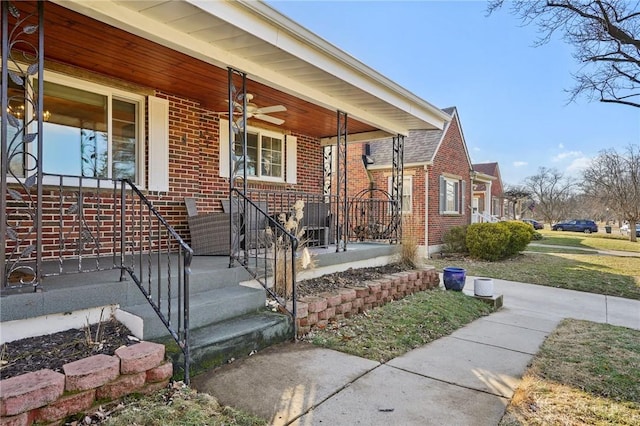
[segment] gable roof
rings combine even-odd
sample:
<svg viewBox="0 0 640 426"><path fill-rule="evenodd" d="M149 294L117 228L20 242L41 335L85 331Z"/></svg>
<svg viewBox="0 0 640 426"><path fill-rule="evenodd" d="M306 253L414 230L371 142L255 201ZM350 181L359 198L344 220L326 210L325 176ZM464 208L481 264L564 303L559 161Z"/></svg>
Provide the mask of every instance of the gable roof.
<svg viewBox="0 0 640 426"><path fill-rule="evenodd" d="M449 107L441 110L451 117L442 130L411 130L405 139L404 150L404 164L423 164L433 162L444 137L449 130L452 121L458 117L457 111L456 107ZM371 150L370 156L374 161L374 166L371 168L381 168L390 167L392 163L393 149L391 138L383 139L369 142ZM458 126L463 143L467 160L471 163L461 125L458 120Z"/></svg>
<svg viewBox="0 0 640 426"><path fill-rule="evenodd" d="M443 135L446 131L438 130L415 130L409 132L409 136L405 138L404 149L404 164L417 163L424 163L432 161ZM392 165L393 149L392 138L388 138L369 142L371 151L370 157L374 160L376 165Z"/></svg>
<svg viewBox="0 0 640 426"><path fill-rule="evenodd" d="M497 162L494 162L490 163L481 163L473 164L472 166L474 171L484 174L496 177L499 177L498 164Z"/></svg>

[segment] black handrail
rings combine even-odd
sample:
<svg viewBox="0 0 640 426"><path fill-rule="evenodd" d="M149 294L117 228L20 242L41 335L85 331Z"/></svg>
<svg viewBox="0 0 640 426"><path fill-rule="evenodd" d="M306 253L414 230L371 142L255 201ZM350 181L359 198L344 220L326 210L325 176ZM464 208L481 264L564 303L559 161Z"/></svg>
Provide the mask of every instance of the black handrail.
<svg viewBox="0 0 640 426"><path fill-rule="evenodd" d="M141 191L130 180L124 179L121 186L120 259L122 271L126 271L136 284L182 351L184 358L184 382L189 385L190 377L189 373L190 365L189 324L190 305L189 282L193 251L165 220ZM177 251L178 257L178 312L172 315L172 257ZM134 211L138 200L138 219L127 229L126 212L126 192L127 186L138 199L131 198L131 207ZM163 306L162 289L162 279L166 276L166 306ZM156 292L154 293L151 283L156 280ZM177 317L177 328L173 323L173 317ZM130 265L127 265L127 254L130 258ZM139 263L137 271L135 265L137 259ZM156 262L155 270L151 265Z"/></svg>
<svg viewBox="0 0 640 426"><path fill-rule="evenodd" d="M232 206L237 206L235 211L232 207L231 222L231 245L230 264L237 262L245 268L262 286L278 306L278 310L286 312L293 317L294 337L297 336L296 315L296 253L299 243L298 238L287 230L277 217L272 216L262 207L253 201L240 191L234 188L230 191L230 201Z"/></svg>

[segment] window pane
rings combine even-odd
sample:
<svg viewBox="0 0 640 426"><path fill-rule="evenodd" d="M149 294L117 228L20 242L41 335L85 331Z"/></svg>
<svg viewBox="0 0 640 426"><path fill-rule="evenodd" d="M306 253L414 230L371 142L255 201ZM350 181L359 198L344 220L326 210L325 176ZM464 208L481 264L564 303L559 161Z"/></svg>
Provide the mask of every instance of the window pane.
<svg viewBox="0 0 640 426"><path fill-rule="evenodd" d="M97 94L45 81L44 86L44 110L49 112L48 118L43 127L43 168L46 173L87 176L92 177L108 177L107 96Z"/></svg>
<svg viewBox="0 0 640 426"><path fill-rule="evenodd" d="M116 179L122 179L127 178L135 181L136 169L137 135L138 135L136 121L136 104L129 102L118 100L113 100L112 109L112 177Z"/></svg>
<svg viewBox="0 0 640 426"><path fill-rule="evenodd" d="M263 176L278 177L283 177L282 168L282 140L266 136L262 136L261 164L261 172Z"/></svg>
<svg viewBox="0 0 640 426"><path fill-rule="evenodd" d="M446 184L446 211L452 212L456 210L456 202L455 183L452 181L448 181L447 179Z"/></svg>
<svg viewBox="0 0 640 426"><path fill-rule="evenodd" d="M258 134L247 133L247 175L256 176L256 169L258 153ZM236 157L241 157L243 153L242 144L241 142L242 138L242 134L238 133L235 136L235 140L234 149Z"/></svg>
<svg viewBox="0 0 640 426"><path fill-rule="evenodd" d="M411 196L409 195L404 195L403 193L402 210L402 211L406 212L410 212L411 210Z"/></svg>
<svg viewBox="0 0 640 426"><path fill-rule="evenodd" d="M19 177L24 177L24 146L22 142L22 130L24 126L25 107L24 98L24 88L9 80L8 83L8 114L10 114L17 120L18 128L8 123L7 130L7 147L10 174Z"/></svg>

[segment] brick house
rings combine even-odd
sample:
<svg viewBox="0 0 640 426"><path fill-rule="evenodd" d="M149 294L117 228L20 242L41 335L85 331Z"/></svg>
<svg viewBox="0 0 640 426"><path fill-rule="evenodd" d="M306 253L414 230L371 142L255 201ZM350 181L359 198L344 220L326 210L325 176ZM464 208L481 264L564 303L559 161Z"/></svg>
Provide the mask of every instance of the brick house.
<svg viewBox="0 0 640 426"><path fill-rule="evenodd" d="M500 220L504 218L505 214L504 200L502 196L503 188L498 162L491 163L481 163L473 164L473 191L472 200L473 222L492 221Z"/></svg>
<svg viewBox="0 0 640 426"><path fill-rule="evenodd" d="M65 301L79 306L53 306L43 293L16 296L37 299L37 309L9 309L14 295L2 299L2 322L102 306L131 304L138 286L144 293L143 304L161 295L150 283L168 285L161 297L177 298L181 315L187 310L189 280L193 281L191 231L184 197L195 199L198 215L234 213L225 211L223 201L235 198L273 222L272 215L301 197L318 204L346 205L346 189L331 186L332 179L345 183L348 167L331 168L345 156L340 153L347 140L366 140L410 135L415 129L441 131L450 116L261 2L140 2L71 0L2 2L3 22L2 107L2 185L0 233L1 290L24 293L54 282L53 277L79 272L118 271L119 282L85 297L77 296L86 286L79 285ZM190 328L186 317L165 322L180 337ZM210 232L210 240L235 237L228 220L226 234ZM348 239L348 230L337 225L331 240ZM250 249L246 209L243 225L245 255ZM171 304L163 303L169 317L177 315ZM336 211L332 218L343 221L345 214ZM227 241L229 256L236 254ZM328 151L338 156L327 160ZM151 274L167 274L161 279Z"/></svg>
<svg viewBox="0 0 640 426"><path fill-rule="evenodd" d="M450 117L442 130L411 130L404 142L404 165L403 188L403 235L413 235L417 240L423 253L428 256L440 249L444 233L453 226L469 224L471 220L471 212L469 206L471 198L472 167L457 109L454 107L442 109ZM372 188L389 192L390 185L392 156L391 148L388 140L380 139L360 143L350 148L350 173L349 190L352 195L366 188Z"/></svg>

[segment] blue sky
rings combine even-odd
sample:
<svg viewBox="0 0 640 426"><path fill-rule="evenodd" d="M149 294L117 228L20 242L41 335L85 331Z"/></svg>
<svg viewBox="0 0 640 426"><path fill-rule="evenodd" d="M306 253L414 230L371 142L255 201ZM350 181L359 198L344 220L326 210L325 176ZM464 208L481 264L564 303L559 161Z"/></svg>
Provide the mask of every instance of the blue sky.
<svg viewBox="0 0 640 426"><path fill-rule="evenodd" d="M536 174L540 166L555 168L571 176L579 176L579 171L604 148L614 148L621 152L630 144L640 144L640 110L632 107L588 101L585 97L569 104L566 90L573 86L571 74L580 68L573 58L571 47L557 38L542 47L532 47L537 35L535 26L524 26L505 9L487 17L485 11L486 2L480 1L275 1L269 4L323 38L437 107L457 106L472 162L498 162L504 184L520 184L524 178Z"/></svg>

